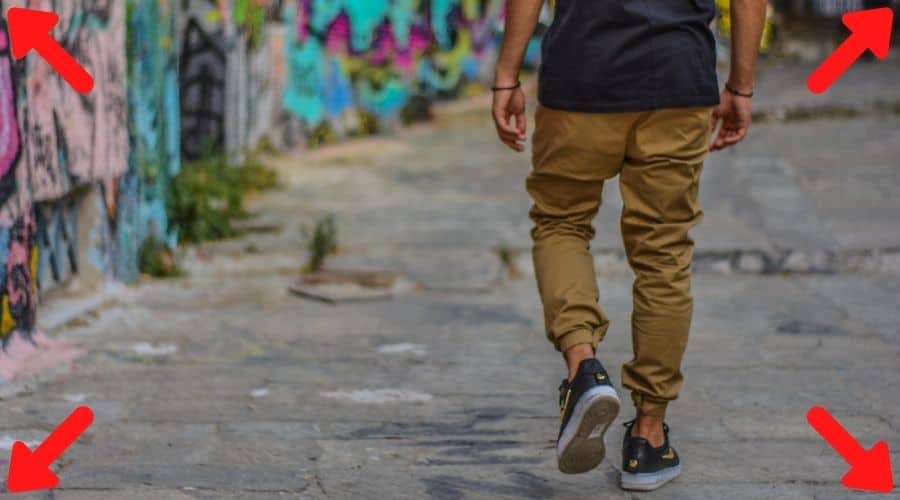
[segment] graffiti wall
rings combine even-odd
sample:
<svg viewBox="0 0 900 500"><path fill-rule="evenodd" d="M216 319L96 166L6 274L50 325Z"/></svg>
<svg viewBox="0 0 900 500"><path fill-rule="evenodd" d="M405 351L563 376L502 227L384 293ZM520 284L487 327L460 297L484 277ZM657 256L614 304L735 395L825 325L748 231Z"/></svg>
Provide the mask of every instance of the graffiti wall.
<svg viewBox="0 0 900 500"><path fill-rule="evenodd" d="M32 198L25 161L27 142L20 124L24 116L21 109L24 99L22 75L23 64L14 62L10 53L10 42L5 21L0 18L0 263L0 340L4 349L11 340L15 332L20 332L23 338L28 340L34 330L37 298L38 246L36 240L36 226L31 205Z"/></svg>
<svg viewBox="0 0 900 500"><path fill-rule="evenodd" d="M29 57L24 77L26 112L23 126L27 168L30 174L33 199L37 201L54 200L68 194L75 185L99 180L110 186L127 170L127 144L125 78L125 31L124 27L125 5L122 1L58 0L29 0L27 7L58 12L60 20L52 35L96 78L94 91L86 95L75 93L45 62Z"/></svg>
<svg viewBox="0 0 900 500"><path fill-rule="evenodd" d="M430 103L485 89L499 42L504 2L500 0L0 0L0 13L13 6L57 12L61 20L50 34L95 77L95 90L85 95L76 94L40 57L32 55L20 61L12 60L6 22L0 14L0 264L0 338L4 347L13 338L30 339L36 327L36 305L41 295L90 267L106 278L132 282L137 276L140 247L151 238L174 247L179 239L167 216L167 197L183 162L212 153L225 153L231 158L264 145L284 148L304 141L315 145L352 135L372 133L428 116ZM537 39L528 56L536 63Z"/></svg>
<svg viewBox="0 0 900 500"><path fill-rule="evenodd" d="M127 80L129 151L128 172L120 179L115 228L100 233L109 235L117 251L108 264L114 267L116 277L129 282L137 277L138 265L136 260L142 243L150 237L174 247L178 237L170 230L166 209L166 197L170 183L179 170L181 162L180 113L178 70L178 53L176 43L176 7L172 1L128 0L128 9L126 54L127 58Z"/></svg>
<svg viewBox="0 0 900 500"><path fill-rule="evenodd" d="M181 3L179 15L179 85L181 98L182 140L184 157L192 159L211 151L225 151L235 153L254 148L268 135L277 133L273 126L279 110L278 95L285 76L280 59L284 44L282 26L271 21L279 19L282 8L282 2L259 0L193 0Z"/></svg>
<svg viewBox="0 0 900 500"><path fill-rule="evenodd" d="M0 18L0 204L5 204L16 191L16 179L15 174L21 151L21 137L18 129L17 118L17 88L13 76L13 62L11 56L5 21Z"/></svg>
<svg viewBox="0 0 900 500"><path fill-rule="evenodd" d="M437 99L455 97L480 87L492 77L492 65L499 42L505 1L499 0L434 0L430 1L396 0L361 1L357 0L300 0L284 5L283 18L288 30L287 60L288 76L283 96L283 106L309 127L313 143L348 134L373 132L384 124L400 121L412 121L427 114L427 104ZM536 62L538 48L536 39L529 51L529 62Z"/></svg>
<svg viewBox="0 0 900 500"><path fill-rule="evenodd" d="M264 143L286 146L294 144L297 129L313 145L350 135L367 134L428 116L429 103L482 90L492 76L492 64L500 41L504 0L183 0L179 3L177 39L182 151L186 159L196 158L212 150L236 154ZM537 36L528 53L529 63L536 65L539 52Z"/></svg>
<svg viewBox="0 0 900 500"><path fill-rule="evenodd" d="M4 263L0 268L0 338L5 348L15 330L19 330L27 337L33 331L35 308L36 284L34 279L37 249L33 237L33 218L17 187L23 179L22 138L18 123L19 117L18 109L20 101L16 65L11 58L8 34L5 22L0 18L0 208L0 262Z"/></svg>
<svg viewBox="0 0 900 500"><path fill-rule="evenodd" d="M215 0L197 0L182 3L180 34L179 79L182 148L185 155L190 158L198 157L208 150L225 148L226 93L225 88L227 77L226 59L228 48L225 31L226 26L222 19L223 13Z"/></svg>
<svg viewBox="0 0 900 500"><path fill-rule="evenodd" d="M109 213L115 213L118 200L118 182L128 168L128 130L126 119L125 71L126 7L123 2L88 0L20 0L0 2L3 11L12 6L56 11L61 19L51 34L95 76L95 91L87 95L76 94L43 61L32 57L19 61L11 60L6 22L0 19L0 261L7 263L0 272L0 336L5 347L17 331L27 340L34 333L38 290L49 288L78 270L77 211L74 199L79 191L95 187L103 192L103 204Z"/></svg>

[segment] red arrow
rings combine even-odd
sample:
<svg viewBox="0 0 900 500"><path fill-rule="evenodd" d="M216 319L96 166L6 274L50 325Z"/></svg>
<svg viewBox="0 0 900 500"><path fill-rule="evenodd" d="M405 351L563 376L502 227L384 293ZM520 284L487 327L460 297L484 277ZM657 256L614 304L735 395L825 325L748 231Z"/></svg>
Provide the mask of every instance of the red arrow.
<svg viewBox="0 0 900 500"><path fill-rule="evenodd" d="M93 77L57 42L53 39L50 33L59 21L59 17L56 13L16 7L11 7L7 13L8 29L13 58L22 59L32 48L39 54L78 92L83 94L92 91L94 83Z"/></svg>
<svg viewBox="0 0 900 500"><path fill-rule="evenodd" d="M866 50L870 50L880 59L885 59L889 51L893 21L893 10L886 7L845 13L842 18L843 24L851 31L851 35L810 75L807 81L808 89L812 92L818 94L825 92Z"/></svg>
<svg viewBox="0 0 900 500"><path fill-rule="evenodd" d="M10 461L7 483L8 490L14 493L55 488L60 480L49 466L91 425L94 416L91 408L82 406L78 408L57 427L33 453L22 441L15 442L13 446Z"/></svg>
<svg viewBox="0 0 900 500"><path fill-rule="evenodd" d="M842 479L842 483L846 488L865 490L886 493L891 492L894 486L888 445L883 441L879 441L868 452L842 426L825 408L818 406L810 408L807 414L808 423L852 466Z"/></svg>

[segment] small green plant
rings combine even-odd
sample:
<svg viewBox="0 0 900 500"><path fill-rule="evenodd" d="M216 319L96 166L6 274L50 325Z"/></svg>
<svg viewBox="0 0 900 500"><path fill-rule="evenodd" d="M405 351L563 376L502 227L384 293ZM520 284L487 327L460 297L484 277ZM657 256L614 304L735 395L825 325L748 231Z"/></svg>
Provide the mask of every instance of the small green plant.
<svg viewBox="0 0 900 500"><path fill-rule="evenodd" d="M337 227L335 216L332 213L318 220L311 235L307 231L309 258L304 268L304 272L309 273L320 271L324 265L325 259L330 255L336 253L338 248Z"/></svg>
<svg viewBox="0 0 900 500"><path fill-rule="evenodd" d="M338 141L338 135L328 122L323 122L313 129L310 132L307 139L307 144L310 148L314 148L334 143Z"/></svg>
<svg viewBox="0 0 900 500"><path fill-rule="evenodd" d="M172 250L165 242L160 240L154 236L149 236L142 244L139 249L138 260L139 271L143 274L158 278L163 278L176 277L181 275L181 270L178 265L177 260Z"/></svg>
<svg viewBox="0 0 900 500"><path fill-rule="evenodd" d="M521 276L521 273L516 262L517 252L513 249L505 245L501 245L497 250L498 256L509 274L509 278L517 278Z"/></svg>
<svg viewBox="0 0 900 500"><path fill-rule="evenodd" d="M177 231L181 241L192 243L227 238L237 235L238 231L232 226L232 222L250 216L243 208L243 198L250 193L277 187L277 174L271 169L262 165L254 154L247 154L244 163L239 165L230 165L223 154L203 154L199 159L185 162L181 171L173 180L167 203L167 211L172 225Z"/></svg>
<svg viewBox="0 0 900 500"><path fill-rule="evenodd" d="M269 136L263 136L258 142L254 151L255 154L268 155L276 154L278 152L278 148L274 144Z"/></svg>

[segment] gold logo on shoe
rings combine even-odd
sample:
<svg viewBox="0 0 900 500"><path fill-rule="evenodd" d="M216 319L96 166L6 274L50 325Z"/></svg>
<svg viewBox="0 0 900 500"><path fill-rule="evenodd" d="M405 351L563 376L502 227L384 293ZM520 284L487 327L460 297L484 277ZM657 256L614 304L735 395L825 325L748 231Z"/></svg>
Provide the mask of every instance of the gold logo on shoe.
<svg viewBox="0 0 900 500"><path fill-rule="evenodd" d="M675 458L675 453L673 448L669 447L666 452L666 453L662 455L662 458L666 460L671 460Z"/></svg>
<svg viewBox="0 0 900 500"><path fill-rule="evenodd" d="M564 416L567 406L568 406L572 390L569 388L566 392L563 404L560 407L560 419L562 420Z"/></svg>
<svg viewBox="0 0 900 500"><path fill-rule="evenodd" d="M605 375L601 373L597 373L596 375L596 379L598 382L602 382L606 380L606 376Z"/></svg>
<svg viewBox="0 0 900 500"><path fill-rule="evenodd" d="M638 460L634 459L630 459L628 463L628 467L631 469L636 469L638 466Z"/></svg>

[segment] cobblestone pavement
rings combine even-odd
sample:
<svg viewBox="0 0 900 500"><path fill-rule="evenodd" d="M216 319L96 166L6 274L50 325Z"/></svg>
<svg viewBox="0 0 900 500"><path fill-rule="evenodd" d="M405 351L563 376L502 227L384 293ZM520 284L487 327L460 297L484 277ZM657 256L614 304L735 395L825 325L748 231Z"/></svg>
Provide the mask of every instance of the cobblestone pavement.
<svg viewBox="0 0 900 500"><path fill-rule="evenodd" d="M758 126L748 144L708 162L703 193L708 219L698 233L697 309L686 364L686 387L669 415L673 439L686 464L682 478L654 494L625 494L616 487L622 426L613 426L608 457L597 471L574 477L557 473L553 449L557 426L556 390L564 365L543 338L540 310L528 258L528 201L522 186L529 162L496 146L483 113L444 114L437 124L386 137L277 158L285 188L253 201L265 224L281 228L195 249L185 259L190 276L113 291L104 306L88 316L49 328L52 335L79 343L87 352L70 367L1 404L0 447L8 449L13 439L38 441L79 403L94 408L98 420L60 462L61 490L21 498L217 499L222 498L412 498L810 499L865 498L840 488L846 464L807 426L804 413L812 405L826 405L866 447L886 439L893 450L895 482L900 482L900 283L895 254L900 245L900 164L900 121L894 116L863 116L839 121L777 122ZM405 278L391 300L333 305L300 299L286 292L303 260L301 228L327 212L338 214L341 253L328 262L331 267L393 269ZM604 305L613 323L600 355L618 383L618 366L629 358L630 275L620 260L615 186L609 186L595 247ZM621 422L634 413L626 406Z"/></svg>

